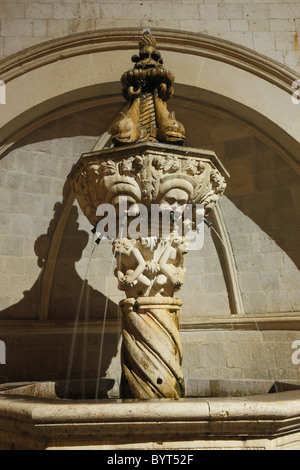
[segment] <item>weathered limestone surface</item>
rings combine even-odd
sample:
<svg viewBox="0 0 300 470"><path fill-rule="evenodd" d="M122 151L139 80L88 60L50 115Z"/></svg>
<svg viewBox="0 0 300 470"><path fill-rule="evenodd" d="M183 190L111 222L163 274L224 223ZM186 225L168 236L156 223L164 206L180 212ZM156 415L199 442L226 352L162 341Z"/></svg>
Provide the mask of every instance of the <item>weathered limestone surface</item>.
<svg viewBox="0 0 300 470"><path fill-rule="evenodd" d="M137 449L149 450L162 449L218 449L295 450L299 449L299 402L299 391L238 398L220 398L186 399L176 400L176 407L173 400L129 400L124 402L104 401L98 403L76 402L76 404L54 400L50 404L46 404L44 399L30 397L17 400L10 393L0 396L1 429L0 434L0 449L7 449L92 449L106 450ZM288 427L293 428L293 433L286 434ZM226 436L224 436L224 420L226 424ZM12 413L14 417L13 423L10 417Z"/></svg>
<svg viewBox="0 0 300 470"><path fill-rule="evenodd" d="M130 103L129 108L111 128L113 147L109 150L94 151L81 157L69 175L69 180L83 213L94 227L98 243L105 237L113 241L113 253L117 260L116 273L119 289L126 292L127 301L120 304L123 316L122 329L122 380L121 389L123 398L179 398L184 396L184 383L181 368L182 358L179 332L179 306L182 302L172 298L174 294L184 283L184 263L190 242L187 232L193 232L197 240L200 223L196 213L202 208L203 216L213 209L226 188L225 171L214 153L180 148L185 142L185 128L167 108L167 102L174 92L172 73L166 70L154 36L147 31L139 38L139 55L132 56L133 67L122 75L123 96ZM131 216L139 217L140 232L131 233ZM155 206L162 212L156 221L152 210ZM184 213L189 205L189 214ZM166 215L170 222L165 224ZM183 230L187 225L190 230Z"/></svg>
<svg viewBox="0 0 300 470"><path fill-rule="evenodd" d="M61 4L55 0L48 0L46 3L42 0L13 1L5 1L1 2L1 12L2 26L0 40L1 57L4 57L47 40L85 31L91 31L97 29L129 27L154 27L202 33L222 38L252 49L291 67L299 72L299 0L289 4L283 0L255 2L246 1L225 3L216 1L212 3L208 0L184 0L172 2L154 0L145 2L122 0L118 2L111 0L103 2L90 1L83 3L78 0Z"/></svg>
<svg viewBox="0 0 300 470"><path fill-rule="evenodd" d="M229 318L232 312L220 242L207 230L205 248L195 256L187 256L186 263L189 270L181 296L188 308L182 316L195 316L183 324L184 375L196 383L193 392L197 397L197 377L211 377L299 379L299 364L292 362L293 342L300 339L297 329L299 302L299 197L299 182L295 173L283 161L276 151L244 125L215 111L189 110L190 131L186 137L189 146L199 146L199 138L203 147L215 150L229 169L232 177L227 198L223 200L222 207L233 248L247 318ZM70 215L60 252L51 297L50 320L42 326L32 320L38 318L40 297L40 270L45 265L50 241L61 210L63 186L68 171L80 152L86 152L94 143L104 120L108 117L109 109L105 108L78 114L37 131L4 157L1 163L0 218L1 282L0 289L1 319L21 319L13 323L2 321L1 334L7 345L10 367L1 366L1 382L11 380L48 379L49 375L63 376L67 366L74 331L71 324L55 321L73 318L77 308L78 318L99 317L99 305L103 311L105 295L110 294L108 330L103 373L115 378L120 374L119 326L109 320L115 318L120 295L110 281L111 251L109 245L101 244L101 264L96 257L90 257L89 226L75 205ZM274 4L212 5L199 5L172 6L167 22L161 22L160 16L170 12L170 3L149 2L143 13L150 16L149 25L210 33L254 49L298 70L299 60L297 25L289 5ZM80 6L81 19L77 20L78 9L70 7L34 2L28 8L29 2L15 2L14 8L6 2L1 3L1 31L0 46L6 55L47 39L83 30L131 24L129 20L119 20L119 14L136 16L138 10L129 5L116 9L114 4ZM100 329L97 323L86 329L79 324L79 339L77 376L94 374ZM228 444L220 440L216 445L257 448L298 447L298 437L276 437L276 433L264 439L243 438L243 443L233 440ZM89 340L85 370L81 370L82 361L81 346L86 343L87 333ZM184 106L177 105L179 119L186 123ZM8 448L13 442L5 431L2 439ZM131 26L143 26L139 17L132 20ZM210 445L205 441L198 441L199 449ZM38 447L39 443L35 431L33 440ZM254 418L256 434L259 418Z"/></svg>
<svg viewBox="0 0 300 470"><path fill-rule="evenodd" d="M124 397L146 398L157 397L179 398L184 395L183 375L181 371L182 355L179 334L179 319L177 299L172 300L173 294L184 284L184 260L189 247L189 239L177 232L178 228L175 224L164 233L163 222L157 221L156 236L153 232L153 220L150 216L153 204L165 210L169 218L175 202L177 208L189 204L196 209L196 203L202 204L206 212L213 208L226 187L223 168L213 153L188 149L184 149L151 142L147 142L108 150L98 151L83 155L72 171L69 177L82 210L94 227L99 241L105 236L100 230L102 213L97 209L107 203L106 209L115 208L117 216L113 221L118 227L125 217L121 212L121 199L125 198L128 217L132 208L137 207L139 213L133 215L140 215L139 205L143 204L146 212L146 233L132 239L127 216L123 227L126 233L118 236L114 226L114 234L108 229L107 237L113 240L113 253L117 261L116 273L119 289L124 290L130 303L120 303L123 315L122 334L122 393ZM195 224L192 210L189 223ZM166 347L169 337L173 338L170 345ZM154 334L159 324L159 334ZM120 136L124 136L123 127ZM183 220L179 224L182 230Z"/></svg>
<svg viewBox="0 0 300 470"><path fill-rule="evenodd" d="M179 333L181 300L173 297L163 297L163 299L155 297L140 297L136 299L128 299L121 302L121 307L123 315L122 335L123 339L122 348L122 367L123 371L121 387L121 396L125 398L138 398L142 399L149 398L182 398L185 394L184 378L181 367L182 361L182 347L181 338Z"/></svg>
<svg viewBox="0 0 300 470"><path fill-rule="evenodd" d="M183 302L181 309L181 323L185 324L188 317L192 317L195 325L200 325L201 332L188 331L182 334L184 357L183 368L185 377L262 378L272 376L285 379L299 377L299 365L291 363L292 341L299 340L298 325L294 331L288 313L300 311L299 294L299 187L298 176L268 144L253 134L253 130L232 118L209 110L190 110L176 104L177 116L189 130L187 136L187 147L201 146L215 151L230 173L226 195L221 202L234 252L239 276L262 278L276 284L276 290L267 290L266 282L244 283L242 293L245 305L245 313L251 316L260 313L258 326L251 320L245 331L234 331L235 319L229 301L228 287L220 242L206 226L203 250L187 253L185 282L179 294ZM100 130L104 130L121 109L116 105L77 113L46 126L22 141L17 148L8 152L1 161L1 197L0 201L1 253L0 269L1 339L6 341L10 367L0 366L1 382L24 380L47 380L51 375L64 379L69 357L73 331L72 324L54 328L51 322L69 322L77 311L80 319L101 320L105 304L105 296L109 295L106 342L106 357L103 363L103 373L116 379L120 374L119 328L112 333L108 323L118 318L118 304L125 295L118 290L116 281L110 281L112 251L110 243L103 241L92 254L92 236L89 223L76 203L72 210L63 236L53 283L48 324L43 332L31 324L14 326L12 334L3 319L38 319L40 295L37 283L60 212L64 183L70 169L78 158L78 153L90 150L96 141ZM199 342L224 344L226 356L231 341L247 345L251 353L240 367L227 364L222 370L201 359ZM97 361L101 329L96 334L89 329L87 376L92 377ZM202 331L204 315L208 315L212 328L220 315L227 319L227 331ZM261 322L264 314L279 314L283 331L278 331L279 323L265 332ZM81 363L84 328L78 334L78 370L74 370L74 376L81 377ZM35 176L44 186L25 183ZM47 165L42 174L40 164L47 159ZM80 299L84 279L87 279L87 286ZM21 249L21 256L14 256Z"/></svg>

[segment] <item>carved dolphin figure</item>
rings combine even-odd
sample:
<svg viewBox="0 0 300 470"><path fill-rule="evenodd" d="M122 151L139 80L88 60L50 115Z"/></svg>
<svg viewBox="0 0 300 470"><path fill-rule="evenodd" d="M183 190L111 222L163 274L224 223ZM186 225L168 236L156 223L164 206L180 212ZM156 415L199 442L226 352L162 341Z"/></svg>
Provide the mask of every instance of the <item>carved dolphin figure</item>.
<svg viewBox="0 0 300 470"><path fill-rule="evenodd" d="M140 97L136 97L133 101L129 109L126 114L120 113L123 117L112 127L112 139L115 145L121 145L129 143L133 143L138 141L140 136L139 122L140 110Z"/></svg>
<svg viewBox="0 0 300 470"><path fill-rule="evenodd" d="M160 98L157 89L154 94L157 124L158 129L157 136L158 140L162 142L167 142L174 143L179 145L183 145L185 141L185 131L184 127L180 122L176 120L174 111L171 113L168 111L166 103Z"/></svg>

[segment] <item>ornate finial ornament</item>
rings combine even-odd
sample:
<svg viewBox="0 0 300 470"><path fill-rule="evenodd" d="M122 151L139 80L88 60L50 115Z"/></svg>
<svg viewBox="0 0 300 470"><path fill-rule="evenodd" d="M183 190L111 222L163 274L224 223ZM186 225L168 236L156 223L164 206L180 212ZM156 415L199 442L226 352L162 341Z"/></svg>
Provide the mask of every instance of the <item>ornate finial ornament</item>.
<svg viewBox="0 0 300 470"><path fill-rule="evenodd" d="M112 137L113 141L116 146L148 141L168 143L179 145L183 145L185 141L185 130L182 124L175 119L175 114L168 111L166 103L172 96L174 92L173 84L174 82L174 75L163 67L163 60L159 51L157 50L155 37L147 30L139 39L139 55L132 56L132 62L135 64L133 68L123 74L121 81L123 88L122 92L125 99L131 103L130 107L127 113L122 115L121 119L116 123L112 130Z"/></svg>
<svg viewBox="0 0 300 470"><path fill-rule="evenodd" d="M139 40L139 46L141 51L145 45L149 45L153 47L154 48L156 48L157 43L154 37L150 32L151 31L146 29L143 34L143 36L141 36Z"/></svg>

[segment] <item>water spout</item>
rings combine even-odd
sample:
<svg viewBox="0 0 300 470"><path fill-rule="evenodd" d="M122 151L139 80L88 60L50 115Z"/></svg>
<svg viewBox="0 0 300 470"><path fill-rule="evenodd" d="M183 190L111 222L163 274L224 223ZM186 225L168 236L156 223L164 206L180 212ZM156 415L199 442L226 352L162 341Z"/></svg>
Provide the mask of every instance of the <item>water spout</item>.
<svg viewBox="0 0 300 470"><path fill-rule="evenodd" d="M225 244L223 240L219 234L213 226L212 222L208 221L205 217L204 220L203 218L204 222L210 229L214 231L214 232L217 236L223 245L224 247L225 245Z"/></svg>

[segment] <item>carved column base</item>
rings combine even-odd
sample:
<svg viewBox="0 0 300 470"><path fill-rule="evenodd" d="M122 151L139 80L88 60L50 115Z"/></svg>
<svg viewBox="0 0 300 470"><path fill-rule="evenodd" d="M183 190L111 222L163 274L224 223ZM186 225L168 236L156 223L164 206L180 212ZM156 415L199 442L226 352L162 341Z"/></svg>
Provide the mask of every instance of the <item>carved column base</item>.
<svg viewBox="0 0 300 470"><path fill-rule="evenodd" d="M184 397L184 380L181 368L182 358L182 346L179 331L179 319L181 300L171 297L141 297L124 299L120 304L123 316L122 327L122 369L121 398L137 398L141 399L158 398L179 398Z"/></svg>

